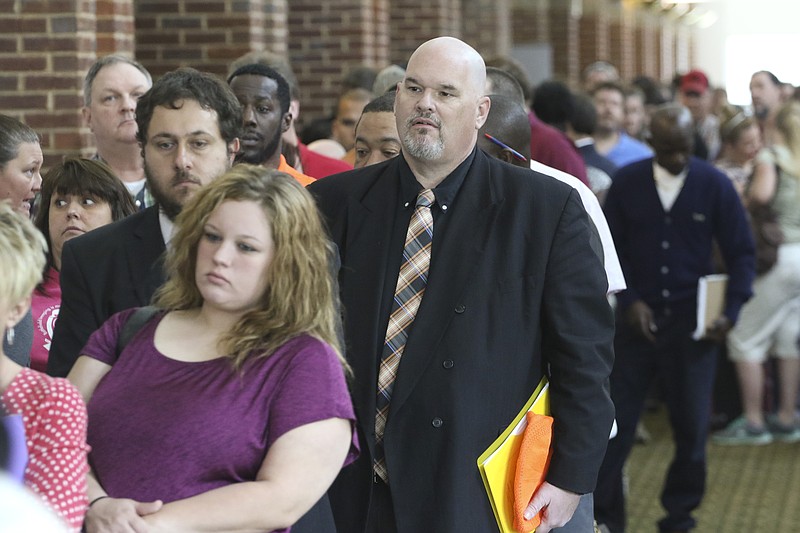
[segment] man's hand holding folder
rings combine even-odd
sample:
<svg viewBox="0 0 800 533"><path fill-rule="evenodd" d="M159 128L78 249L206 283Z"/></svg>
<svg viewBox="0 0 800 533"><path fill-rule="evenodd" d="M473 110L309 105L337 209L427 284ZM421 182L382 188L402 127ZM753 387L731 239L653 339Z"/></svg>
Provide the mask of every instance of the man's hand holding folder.
<svg viewBox="0 0 800 533"><path fill-rule="evenodd" d="M519 413L507 428L478 459L478 466L501 533L528 533L536 529L537 533L545 533L554 528L563 526L569 519L577 506L580 496L563 490L544 481L550 459L553 419L549 414L549 382L544 378Z"/></svg>

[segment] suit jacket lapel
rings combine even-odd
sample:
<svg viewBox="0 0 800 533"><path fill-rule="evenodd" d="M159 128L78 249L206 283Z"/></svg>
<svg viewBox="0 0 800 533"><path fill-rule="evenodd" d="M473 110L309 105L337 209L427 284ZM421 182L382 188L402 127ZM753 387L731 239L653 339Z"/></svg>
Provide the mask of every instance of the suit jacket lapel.
<svg viewBox="0 0 800 533"><path fill-rule="evenodd" d="M375 175L374 180L361 198L352 198L347 209L346 226L343 237L342 263L343 307L348 311L345 318L346 337L349 343L348 351L366 356L350 358L354 373L353 400L366 433L370 435L374 421L377 372L377 365L385 334L380 314L383 291L386 280L388 253L388 243L391 238L394 216L393 205L398 194L398 172L392 163ZM374 441L370 438L368 444L371 449Z"/></svg>
<svg viewBox="0 0 800 533"><path fill-rule="evenodd" d="M158 208L154 206L149 208L144 214L139 225L133 230L133 237L130 244L126 249L132 285L137 296L142 305L147 305L156 289L165 282L165 274L163 264L163 256L166 250L158 218Z"/></svg>
<svg viewBox="0 0 800 533"><path fill-rule="evenodd" d="M389 424L393 413L400 409L427 367L432 361L431 354L436 353L440 342L470 281L474 267L486 259L481 257L502 202L491 182L491 165L484 153L479 150L456 199L457 204L451 212L453 219L448 222L447 234L438 240L434 226L433 254L429 281L402 358L390 405Z"/></svg>

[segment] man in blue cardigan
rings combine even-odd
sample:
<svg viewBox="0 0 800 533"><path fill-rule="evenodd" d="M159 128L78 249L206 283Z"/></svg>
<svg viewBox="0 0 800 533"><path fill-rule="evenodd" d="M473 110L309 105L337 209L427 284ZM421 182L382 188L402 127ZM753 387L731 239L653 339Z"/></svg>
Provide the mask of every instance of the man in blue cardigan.
<svg viewBox="0 0 800 533"><path fill-rule="evenodd" d="M754 247L745 212L729 178L707 163L691 156L693 148L693 123L688 109L672 104L658 109L652 117L650 142L656 156L619 169L605 202L605 212L619 255L628 289L618 294L617 332L615 338L616 361L610 380L619 432L609 443L595 493L595 517L612 533L625 532L625 511L621 472L633 444L636 427L647 391L657 375L662 381L677 451L669 469L660 500L668 515L658 523L661 533L690 531L696 524L690 513L699 506L704 492L706 467L705 448L708 429L717 347L736 320L741 307L751 295L751 284L754 277ZM713 272L713 241L719 245L729 277L724 315L714 323L705 339L694 341L698 278Z"/></svg>

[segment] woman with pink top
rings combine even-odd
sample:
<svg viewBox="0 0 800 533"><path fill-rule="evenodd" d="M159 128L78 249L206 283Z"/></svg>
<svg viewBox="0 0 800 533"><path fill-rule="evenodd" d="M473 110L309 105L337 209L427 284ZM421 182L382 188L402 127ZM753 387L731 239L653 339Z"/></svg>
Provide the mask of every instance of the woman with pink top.
<svg viewBox="0 0 800 533"><path fill-rule="evenodd" d="M40 204L34 223L44 236L48 244L47 261L42 281L33 293L32 308L34 326L30 367L45 373L53 330L61 304L61 293L59 281L59 274L61 267L61 254L64 242L134 213L136 208L132 198L123 184L104 162L87 159L70 158L50 169L43 178Z"/></svg>

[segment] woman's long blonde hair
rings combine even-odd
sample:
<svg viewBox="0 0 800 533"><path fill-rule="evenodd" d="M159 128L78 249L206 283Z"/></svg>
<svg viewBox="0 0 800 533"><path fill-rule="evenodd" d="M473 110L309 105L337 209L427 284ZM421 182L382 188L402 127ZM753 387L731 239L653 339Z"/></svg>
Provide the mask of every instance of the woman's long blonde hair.
<svg viewBox="0 0 800 533"><path fill-rule="evenodd" d="M235 368L240 369L247 358L253 356L267 357L292 338L302 334L312 335L333 347L345 369L349 370L342 353L338 335L340 320L338 299L331 271L333 247L328 239L315 203L310 194L290 176L278 171L250 165L236 165L217 180L199 191L184 208L176 220L176 229L166 263L168 280L154 295L154 305L167 310L184 310L201 307L203 300L195 281L198 246L209 216L224 201L253 201L260 205L271 225L274 244L274 256L266 272L267 284L256 308L247 312L235 326L220 339L219 350L231 359Z"/></svg>
<svg viewBox="0 0 800 533"><path fill-rule="evenodd" d="M788 150L791 156L790 161L779 161L780 166L786 170L797 179L800 179L800 103L795 101L790 101L780 107L775 119L776 128L780 133L783 139L783 144Z"/></svg>

